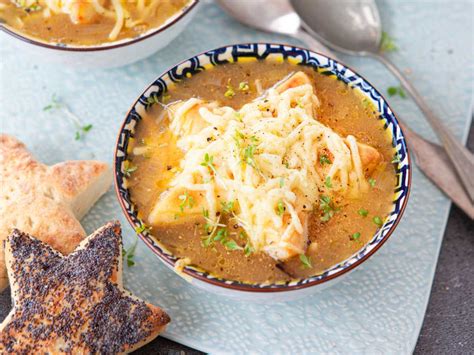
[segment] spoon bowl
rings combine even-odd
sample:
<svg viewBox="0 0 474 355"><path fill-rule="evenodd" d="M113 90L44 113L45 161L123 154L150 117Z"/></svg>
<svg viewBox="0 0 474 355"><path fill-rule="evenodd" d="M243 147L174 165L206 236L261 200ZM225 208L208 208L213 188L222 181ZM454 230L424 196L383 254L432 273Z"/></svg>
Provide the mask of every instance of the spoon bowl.
<svg viewBox="0 0 474 355"><path fill-rule="evenodd" d="M354 1L348 1L344 3L344 11L341 11L341 5L335 6L326 0L291 0L291 4L300 17L306 29L327 45L338 51L353 55L357 54L362 55L379 51L381 36L381 23L379 13L371 0Z"/></svg>

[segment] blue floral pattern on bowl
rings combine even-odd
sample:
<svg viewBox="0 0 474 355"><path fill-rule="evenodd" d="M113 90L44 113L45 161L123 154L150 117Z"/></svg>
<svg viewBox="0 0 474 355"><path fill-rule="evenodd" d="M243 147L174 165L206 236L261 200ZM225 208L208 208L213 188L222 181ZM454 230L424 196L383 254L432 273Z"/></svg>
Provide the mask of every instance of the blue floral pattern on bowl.
<svg viewBox="0 0 474 355"><path fill-rule="evenodd" d="M394 114L383 97L369 82L346 66L332 59L309 50L287 45L275 44L252 43L233 45L214 49L193 57L171 68L151 84L139 98L128 113L119 133L115 155L115 177L116 189L120 202L129 221L136 229L140 228L141 223L124 180L124 163L128 155L127 151L129 139L134 136L134 129L141 119L141 114L160 96L168 90L168 85L185 80L189 75L194 76L210 67L246 59L290 61L295 64L309 66L327 75L333 75L350 87L360 91L378 110L380 119L384 121L384 128L390 132L397 159L395 163L397 180L392 210L382 225L368 243L356 253L342 262L315 276L282 284L248 284L236 281L220 279L208 273L189 266L185 267L184 273L210 283L228 288L247 291L285 291L304 288L333 279L351 270L364 261L378 249L389 238L399 221L407 203L411 181L411 168L409 155L403 133ZM139 233L140 238L164 261L170 266L174 266L177 259L146 231Z"/></svg>

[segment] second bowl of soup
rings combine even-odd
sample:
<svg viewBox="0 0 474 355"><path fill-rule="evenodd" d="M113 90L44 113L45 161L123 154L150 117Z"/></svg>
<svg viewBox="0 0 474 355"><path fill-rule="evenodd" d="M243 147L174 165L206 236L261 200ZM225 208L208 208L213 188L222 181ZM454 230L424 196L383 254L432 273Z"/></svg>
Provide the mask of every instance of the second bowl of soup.
<svg viewBox="0 0 474 355"><path fill-rule="evenodd" d="M147 57L168 44L186 27L195 12L199 0L139 0L126 2L119 0L0 0L0 28L8 40L19 49L39 60L82 68L116 67L128 64Z"/></svg>
<svg viewBox="0 0 474 355"><path fill-rule="evenodd" d="M119 136L115 159L117 193L127 217L141 237L165 263L193 283L215 292L244 299L285 300L302 296L328 285L365 260L390 236L401 216L407 200L410 183L410 165L404 137L392 112L381 95L367 82L351 70L329 58L305 49L269 44L247 44L221 48L198 55L167 71L142 94L128 114Z"/></svg>

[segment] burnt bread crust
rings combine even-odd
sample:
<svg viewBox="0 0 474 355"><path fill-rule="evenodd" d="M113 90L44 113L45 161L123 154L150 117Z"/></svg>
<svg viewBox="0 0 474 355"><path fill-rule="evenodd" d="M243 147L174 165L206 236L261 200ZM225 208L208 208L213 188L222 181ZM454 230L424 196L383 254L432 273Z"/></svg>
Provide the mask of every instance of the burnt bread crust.
<svg viewBox="0 0 474 355"><path fill-rule="evenodd" d="M0 326L0 352L13 353L41 353L46 352L51 354L74 353L109 353L118 354L131 352L149 342L165 329L170 320L169 316L160 308L140 300L122 288L122 247L120 226L118 222L111 222L99 229L83 241L75 251L68 256L64 256L45 243L25 233L16 230L7 238L5 248L8 273L11 280L12 296L14 306L11 312Z"/></svg>

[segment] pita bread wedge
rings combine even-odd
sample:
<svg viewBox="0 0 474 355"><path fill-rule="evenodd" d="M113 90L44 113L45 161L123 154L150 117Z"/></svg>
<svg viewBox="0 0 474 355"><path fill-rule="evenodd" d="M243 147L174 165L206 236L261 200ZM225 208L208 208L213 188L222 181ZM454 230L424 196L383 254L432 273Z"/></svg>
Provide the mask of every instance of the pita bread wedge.
<svg viewBox="0 0 474 355"><path fill-rule="evenodd" d="M14 228L30 233L62 253L66 254L72 251L86 235L79 221L89 209L107 190L111 183L112 172L105 163L94 161L69 161L50 166L45 165L37 161L20 141L11 136L0 134L0 216L0 282L0 291L7 287L8 283L4 259L3 242Z"/></svg>

